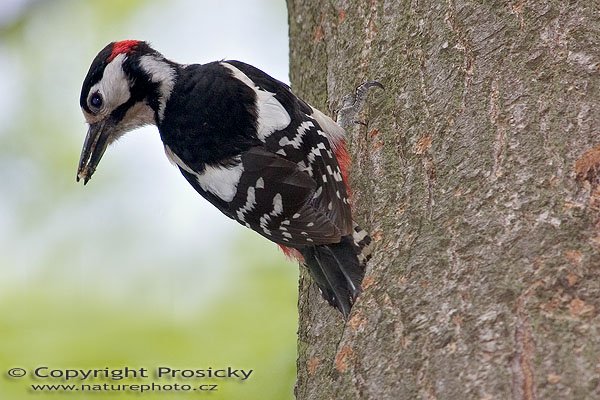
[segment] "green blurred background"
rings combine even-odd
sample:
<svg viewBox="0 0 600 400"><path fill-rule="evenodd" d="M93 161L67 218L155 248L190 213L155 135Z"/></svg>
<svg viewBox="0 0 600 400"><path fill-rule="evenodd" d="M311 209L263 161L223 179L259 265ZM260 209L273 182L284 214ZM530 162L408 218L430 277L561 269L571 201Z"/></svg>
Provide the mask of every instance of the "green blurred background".
<svg viewBox="0 0 600 400"><path fill-rule="evenodd" d="M284 0L195 1L191 0L109 1L48 0L44 1L0 0L0 399L50 398L137 398L292 399L295 370L297 315L297 266L285 258L274 245L227 219L197 195L165 157L156 128L145 128L128 135L108 151L92 181L85 187L75 183L76 167L86 128L78 105L80 86L94 55L109 42L126 38L147 40L170 59L187 63L233 58L251 63L288 82L287 20ZM6 371L14 366L30 370L43 364L53 368L154 368L162 365L193 369L231 367L255 370L248 381L220 380L218 392L106 393L33 393L28 390L30 383L61 383L7 377ZM148 383L174 383L149 379ZM183 383L207 383L191 379Z"/></svg>

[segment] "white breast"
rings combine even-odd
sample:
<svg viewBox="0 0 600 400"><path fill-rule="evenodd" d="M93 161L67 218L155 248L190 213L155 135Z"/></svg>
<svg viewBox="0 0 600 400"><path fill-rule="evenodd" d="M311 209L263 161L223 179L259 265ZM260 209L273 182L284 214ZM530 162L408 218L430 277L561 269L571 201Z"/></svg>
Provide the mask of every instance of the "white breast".
<svg viewBox="0 0 600 400"><path fill-rule="evenodd" d="M206 166L202 173L198 173L185 164L169 147L165 145L165 152L169 160L175 165L180 167L187 172L195 176L198 183L202 189L213 194L226 202L231 202L235 196L240 178L244 170L243 166L241 162L236 165L231 167L219 166Z"/></svg>

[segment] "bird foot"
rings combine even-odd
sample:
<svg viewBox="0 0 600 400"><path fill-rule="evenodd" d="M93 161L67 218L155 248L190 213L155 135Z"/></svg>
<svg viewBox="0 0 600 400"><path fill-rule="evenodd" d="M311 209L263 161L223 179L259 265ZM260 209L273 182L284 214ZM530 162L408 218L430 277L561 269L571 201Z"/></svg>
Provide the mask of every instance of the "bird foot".
<svg viewBox="0 0 600 400"><path fill-rule="evenodd" d="M361 124L366 125L365 123L356 119L358 115L363 108L365 104L369 90L370 89L376 87L383 89L385 89L381 83L377 81L367 81L358 86L353 94L346 95L342 100L342 107L338 112L336 123L346 130L354 124Z"/></svg>

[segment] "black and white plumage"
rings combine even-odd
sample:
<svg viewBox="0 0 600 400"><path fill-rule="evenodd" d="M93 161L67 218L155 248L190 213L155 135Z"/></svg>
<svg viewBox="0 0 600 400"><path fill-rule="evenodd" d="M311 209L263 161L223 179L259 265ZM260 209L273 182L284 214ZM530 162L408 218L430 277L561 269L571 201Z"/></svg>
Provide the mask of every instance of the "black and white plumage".
<svg viewBox="0 0 600 400"><path fill-rule="evenodd" d="M256 68L238 61L222 61L205 64L180 65L166 59L144 42L130 40L108 44L95 58L83 83L80 101L85 117L90 126L81 155L77 177L87 184L107 147L121 135L142 125L153 124L158 127L166 154L196 191L226 215L276 243L307 266L325 299L347 317L358 294L370 248L370 237L352 219L346 175L349 161L344 142L344 130L332 120L294 95L289 87Z"/></svg>

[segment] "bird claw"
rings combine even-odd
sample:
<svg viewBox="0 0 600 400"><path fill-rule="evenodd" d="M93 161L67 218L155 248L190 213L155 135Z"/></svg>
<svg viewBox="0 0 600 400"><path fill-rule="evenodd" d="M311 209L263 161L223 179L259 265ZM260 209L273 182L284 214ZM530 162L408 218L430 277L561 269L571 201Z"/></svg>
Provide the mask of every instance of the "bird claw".
<svg viewBox="0 0 600 400"><path fill-rule="evenodd" d="M365 122L360 122L356 117L363 108L370 88L375 88L386 89L379 81L367 81L357 87L354 94L350 94L343 97L342 102L342 108L338 111L337 122L342 128L346 129L355 124L367 125Z"/></svg>

